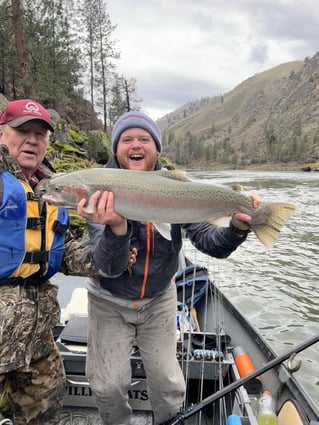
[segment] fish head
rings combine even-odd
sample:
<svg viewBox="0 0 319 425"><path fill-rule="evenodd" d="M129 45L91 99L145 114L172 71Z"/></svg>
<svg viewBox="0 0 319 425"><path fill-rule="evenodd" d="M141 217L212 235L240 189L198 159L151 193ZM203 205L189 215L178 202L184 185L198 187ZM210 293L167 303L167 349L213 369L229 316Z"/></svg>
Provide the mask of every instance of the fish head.
<svg viewBox="0 0 319 425"><path fill-rule="evenodd" d="M89 200L91 194L88 188L80 185L73 184L69 185L55 178L50 179L44 179L40 181L36 188L36 192L41 198L43 200L51 204L62 207L72 209L76 209L78 204L80 200L84 199Z"/></svg>

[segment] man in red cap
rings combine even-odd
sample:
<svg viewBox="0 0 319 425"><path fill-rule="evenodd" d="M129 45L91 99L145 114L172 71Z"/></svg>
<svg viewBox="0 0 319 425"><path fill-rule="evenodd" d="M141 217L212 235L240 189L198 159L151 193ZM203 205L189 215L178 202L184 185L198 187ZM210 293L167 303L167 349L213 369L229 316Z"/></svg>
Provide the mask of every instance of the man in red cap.
<svg viewBox="0 0 319 425"><path fill-rule="evenodd" d="M55 274L68 256L67 250L63 258L64 248L75 255L74 245L64 243L69 221L67 210L39 201L33 190L41 178L52 176L54 171L45 157L49 141L49 132L55 131L52 126L49 112L40 104L32 100L25 99L9 102L0 117L0 318L0 394L5 390L8 396L15 425L58 425L64 395L65 377L63 366L51 329L59 322L60 310L57 300L57 287L49 282L49 278ZM83 259L77 250L78 265L89 264L84 258L89 254L83 252ZM75 270L73 274L79 274L79 270Z"/></svg>
<svg viewBox="0 0 319 425"><path fill-rule="evenodd" d="M7 106L0 116L0 125L4 124L8 124L11 128L16 128L27 122L32 121L38 121L46 128L53 132L55 132L51 124L51 118L49 112L40 104L31 100L27 99L23 99L9 102Z"/></svg>

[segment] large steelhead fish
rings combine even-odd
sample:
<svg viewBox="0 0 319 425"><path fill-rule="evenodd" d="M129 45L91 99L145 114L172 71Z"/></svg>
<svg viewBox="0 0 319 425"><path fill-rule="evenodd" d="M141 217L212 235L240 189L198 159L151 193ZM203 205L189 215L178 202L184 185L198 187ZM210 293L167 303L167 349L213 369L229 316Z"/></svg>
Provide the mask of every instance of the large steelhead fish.
<svg viewBox="0 0 319 425"><path fill-rule="evenodd" d="M114 192L114 208L116 212L128 219L145 222L150 221L156 223L194 223L207 221L211 222L216 219L238 212L249 214L252 218L251 223L251 228L262 243L270 248L279 235L280 230L295 210L295 206L287 203L277 203L261 202L259 208L253 208L252 201L250 197L229 188L189 180L184 172L163 170L149 172L117 169L97 168L93 168L57 175L47 180L42 180L38 185L37 190L45 200L50 203L68 208L76 209L78 202L84 198L88 199L97 190ZM86 208L87 212L93 212L89 203Z"/></svg>

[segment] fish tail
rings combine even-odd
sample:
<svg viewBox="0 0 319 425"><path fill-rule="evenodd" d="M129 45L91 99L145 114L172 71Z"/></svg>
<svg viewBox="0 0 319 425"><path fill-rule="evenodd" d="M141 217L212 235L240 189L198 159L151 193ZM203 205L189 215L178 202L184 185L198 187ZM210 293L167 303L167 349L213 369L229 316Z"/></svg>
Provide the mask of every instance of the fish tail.
<svg viewBox="0 0 319 425"><path fill-rule="evenodd" d="M267 207L268 211L267 218L266 222L258 224L252 224L251 226L252 230L256 235L259 240L267 247L272 247L275 242L279 236L281 229L288 220L295 210L296 206L286 203L267 203Z"/></svg>

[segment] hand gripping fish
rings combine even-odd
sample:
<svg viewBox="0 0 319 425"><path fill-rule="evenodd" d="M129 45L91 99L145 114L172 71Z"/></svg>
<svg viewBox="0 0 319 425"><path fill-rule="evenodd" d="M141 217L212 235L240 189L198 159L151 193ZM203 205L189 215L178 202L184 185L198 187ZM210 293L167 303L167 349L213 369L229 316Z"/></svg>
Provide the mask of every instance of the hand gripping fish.
<svg viewBox="0 0 319 425"><path fill-rule="evenodd" d="M48 180L43 180L38 184L37 191L44 200L50 203L68 208L76 209L78 202L85 197L87 201L96 190L114 192L114 210L127 219L144 222L149 221L156 223L188 223L211 222L218 218L240 212L245 213L251 216L251 229L265 246L271 247L277 238L282 227L293 213L296 207L287 203L280 203L260 202L259 208L254 208L250 197L229 188L200 182L196 182L189 180L184 172L174 170L170 171L165 169L151 172L118 169L93 168L57 175ZM92 212L92 208L89 203L86 208L86 212Z"/></svg>

